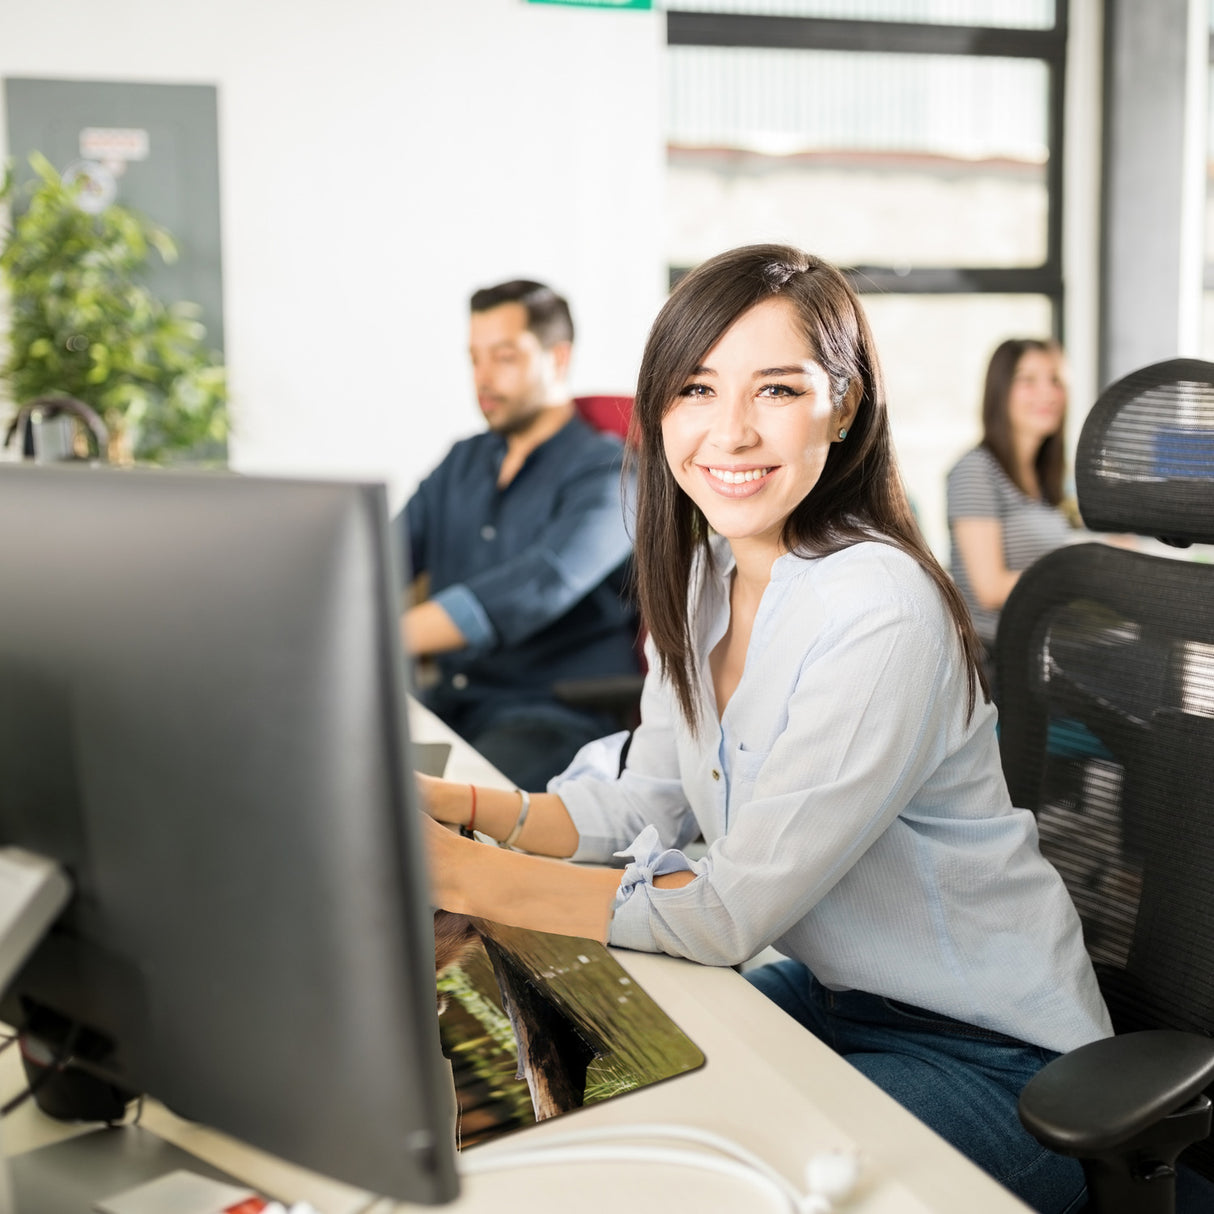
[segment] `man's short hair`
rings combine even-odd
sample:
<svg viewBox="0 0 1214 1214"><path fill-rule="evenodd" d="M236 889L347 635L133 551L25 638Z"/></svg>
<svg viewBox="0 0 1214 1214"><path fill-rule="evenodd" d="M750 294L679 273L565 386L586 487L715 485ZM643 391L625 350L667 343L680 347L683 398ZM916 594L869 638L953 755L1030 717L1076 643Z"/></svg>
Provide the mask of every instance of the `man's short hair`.
<svg viewBox="0 0 1214 1214"><path fill-rule="evenodd" d="M573 342L574 328L568 302L545 284L528 280L512 280L497 285L477 290L471 297L471 311L478 314L507 303L521 303L527 314L527 329L535 335L544 349L549 349L561 341Z"/></svg>

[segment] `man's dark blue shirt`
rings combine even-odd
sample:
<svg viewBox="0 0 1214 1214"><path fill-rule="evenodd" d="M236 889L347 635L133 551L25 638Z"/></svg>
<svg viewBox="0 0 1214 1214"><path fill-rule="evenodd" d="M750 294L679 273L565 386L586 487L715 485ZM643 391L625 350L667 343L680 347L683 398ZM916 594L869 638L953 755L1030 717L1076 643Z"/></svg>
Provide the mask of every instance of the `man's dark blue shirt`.
<svg viewBox="0 0 1214 1214"><path fill-rule="evenodd" d="M533 452L504 490L496 486L507 440L490 431L458 442L412 496L396 523L409 575L428 573L430 596L446 610L468 641L467 648L437 656L438 684L422 693L423 701L457 731L469 737L515 708L552 702L551 685L558 680L636 672L637 618L625 590L632 546L622 498L622 445L617 438L595 431L576 416Z"/></svg>

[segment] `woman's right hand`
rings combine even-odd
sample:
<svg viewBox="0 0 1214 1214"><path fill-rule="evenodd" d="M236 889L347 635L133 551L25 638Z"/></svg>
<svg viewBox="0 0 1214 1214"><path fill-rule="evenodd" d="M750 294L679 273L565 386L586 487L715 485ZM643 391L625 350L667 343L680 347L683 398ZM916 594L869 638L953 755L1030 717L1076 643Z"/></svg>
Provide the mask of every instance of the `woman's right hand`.
<svg viewBox="0 0 1214 1214"><path fill-rule="evenodd" d="M460 853L457 844L464 841L454 832L447 829L434 819L421 819L423 841L426 847L431 890L430 895L434 908L450 910L458 894L458 864Z"/></svg>

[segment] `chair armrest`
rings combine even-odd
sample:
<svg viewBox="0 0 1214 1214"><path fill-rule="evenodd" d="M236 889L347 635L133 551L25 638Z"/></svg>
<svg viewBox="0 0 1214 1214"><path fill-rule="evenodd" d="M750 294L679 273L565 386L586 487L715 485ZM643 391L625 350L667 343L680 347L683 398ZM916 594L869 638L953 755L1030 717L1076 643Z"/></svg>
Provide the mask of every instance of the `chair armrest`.
<svg viewBox="0 0 1214 1214"><path fill-rule="evenodd" d="M562 680L552 684L552 693L558 701L573 707L584 708L611 713L620 713L635 709L639 704L644 678L642 674L625 674Z"/></svg>
<svg viewBox="0 0 1214 1214"><path fill-rule="evenodd" d="M1018 1106L1021 1123L1044 1145L1058 1153L1083 1159L1110 1152L1189 1102L1214 1080L1214 1040L1192 1033L1168 1030L1151 1030L1120 1035L1087 1044L1048 1063L1023 1089Z"/></svg>

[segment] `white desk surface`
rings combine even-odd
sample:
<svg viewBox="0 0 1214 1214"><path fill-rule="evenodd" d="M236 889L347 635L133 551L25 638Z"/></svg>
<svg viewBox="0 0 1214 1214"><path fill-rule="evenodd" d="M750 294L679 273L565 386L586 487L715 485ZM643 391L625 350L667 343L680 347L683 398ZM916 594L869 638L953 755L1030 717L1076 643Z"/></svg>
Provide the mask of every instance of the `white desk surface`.
<svg viewBox="0 0 1214 1214"><path fill-rule="evenodd" d="M544 1136L587 1127L659 1122L689 1125L723 1134L754 1152L802 1189L805 1159L822 1149L858 1150L862 1163L862 1184L838 1214L1024 1214L1024 1206L729 969L706 967L669 957L613 949L614 957L702 1050L707 1063L698 1070L508 1136L476 1150L478 1159L540 1143ZM445 1208L457 1214L627 1211L631 1214L664 1214L671 1209L763 1212L780 1208L740 1181L663 1165L580 1163L465 1177L460 1198ZM310 1202L321 1214L386 1214L426 1208L384 1201L304 1171L208 1129L182 1120L150 1101L141 1120L144 1127L281 1200ZM418 740L453 740L448 776L502 786L503 777L425 710L413 704L410 724ZM14 1154L74 1132L43 1116L29 1101L3 1122L4 1154ZM23 1079L12 1049L0 1056L0 1098L18 1091Z"/></svg>

